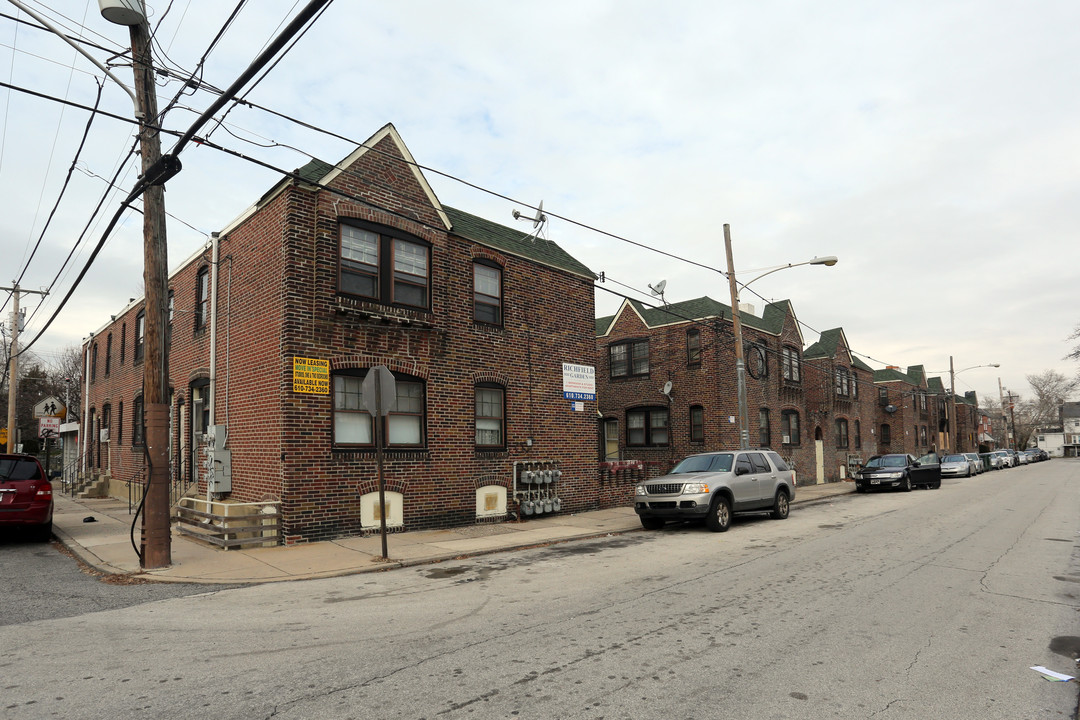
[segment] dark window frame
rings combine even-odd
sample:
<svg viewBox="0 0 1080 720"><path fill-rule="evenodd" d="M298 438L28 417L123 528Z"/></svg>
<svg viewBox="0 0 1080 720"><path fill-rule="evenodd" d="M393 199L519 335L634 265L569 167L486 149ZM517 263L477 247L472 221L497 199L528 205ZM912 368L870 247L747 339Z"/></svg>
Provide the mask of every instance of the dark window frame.
<svg viewBox="0 0 1080 720"><path fill-rule="evenodd" d="M503 267L492 261L484 259L475 259L473 263L473 321L479 324L498 327L502 327L504 322L504 271ZM478 272L480 268L495 270L499 293L497 297L480 291L477 286ZM481 316L480 310L492 308L493 320Z"/></svg>
<svg viewBox="0 0 1080 720"><path fill-rule="evenodd" d="M782 376L784 380L790 383L801 384L801 353L796 347L784 345L781 350L782 364Z"/></svg>
<svg viewBox="0 0 1080 720"><path fill-rule="evenodd" d="M850 373L848 369L844 367L836 367L834 371L834 386L836 395L845 398L851 396L850 387Z"/></svg>
<svg viewBox="0 0 1080 720"><path fill-rule="evenodd" d="M771 447L771 423L770 412L768 408L759 408L759 447Z"/></svg>
<svg viewBox="0 0 1080 720"><path fill-rule="evenodd" d="M391 227L352 219L341 219L338 232L337 267L337 294L358 298L386 305L430 312L432 299L432 281L433 251L431 243L408 233ZM376 264L372 264L343 258L344 236L347 227L376 235ZM425 273L422 282L414 279L420 275L398 270L396 266L398 242L421 249L424 255ZM349 275L373 280L374 292L370 294L345 289L343 278ZM423 300L421 304L400 299L398 285L409 288L422 288Z"/></svg>
<svg viewBox="0 0 1080 720"><path fill-rule="evenodd" d="M608 346L609 356L609 377L613 379L634 378L648 378L650 373L650 348L648 339L632 339L612 343ZM639 351L640 347L644 347L644 371L637 371L636 360L640 360ZM625 371L620 373L616 372L616 363L615 356L620 349L624 357L618 361L619 366L623 367Z"/></svg>
<svg viewBox="0 0 1080 720"><path fill-rule="evenodd" d="M861 438L861 421L857 419L854 422L854 449L861 449L862 445Z"/></svg>
<svg viewBox="0 0 1080 720"><path fill-rule="evenodd" d="M691 443L704 443L704 406L695 404L690 406L689 411L689 435Z"/></svg>
<svg viewBox="0 0 1080 720"><path fill-rule="evenodd" d="M132 446L140 446L144 444L145 431L144 404L142 395L139 395L134 398L133 402L132 421L133 425L132 430Z"/></svg>
<svg viewBox="0 0 1080 720"><path fill-rule="evenodd" d="M145 310L139 310L136 316L133 343L133 357L136 364L140 363L144 359L145 351L145 339L146 323Z"/></svg>
<svg viewBox="0 0 1080 720"><path fill-rule="evenodd" d="M838 418L835 420L836 446L837 449L847 449L850 447L849 426L849 421L845 418Z"/></svg>
<svg viewBox="0 0 1080 720"><path fill-rule="evenodd" d="M667 447L671 445L670 422L670 413L668 407L658 406L643 406L627 409L626 414L626 428L627 446L643 448L656 447ZM664 420L663 427L664 440L660 443L653 437L659 427L653 419L663 416ZM631 417L641 415L643 422L640 430L632 426ZM640 431L642 435L642 442L633 441L633 435L634 431Z"/></svg>
<svg viewBox="0 0 1080 720"><path fill-rule="evenodd" d="M891 445L892 440L891 437L891 425L887 423L882 423L879 429L879 443L883 445Z"/></svg>
<svg viewBox="0 0 1080 720"><path fill-rule="evenodd" d="M209 266L204 265L198 271L196 276L195 293L194 330L198 332L204 329L209 323L210 297L211 290L209 284Z"/></svg>
<svg viewBox="0 0 1080 720"><path fill-rule="evenodd" d="M91 349L90 378L90 382L92 383L96 382L97 367L98 361L98 345L97 341L93 341Z"/></svg>
<svg viewBox="0 0 1080 720"><path fill-rule="evenodd" d="M701 365L701 334L699 329L694 328L686 331L687 367L696 367Z"/></svg>
<svg viewBox="0 0 1080 720"><path fill-rule="evenodd" d="M126 341L126 322L123 322L121 328L119 357L119 363L122 367L125 361Z"/></svg>
<svg viewBox="0 0 1080 720"><path fill-rule="evenodd" d="M104 372L104 377L109 377L111 370L111 359L113 340L113 336L111 331L107 336L105 355Z"/></svg>
<svg viewBox="0 0 1080 720"><path fill-rule="evenodd" d="M505 450L507 446L506 419L506 387L497 383L485 382L474 385L474 442L477 450L484 451L492 451ZM480 424L481 420L490 422L494 420L498 422L499 443L482 443L479 436L481 431ZM499 396L498 401L499 416L481 415L481 393L489 393L497 392Z"/></svg>
<svg viewBox="0 0 1080 720"><path fill-rule="evenodd" d="M801 446L801 420L798 410L790 409L781 410L781 424L782 444L786 445ZM786 442L783 440L784 436L788 438ZM792 419L794 419L794 425L792 425Z"/></svg>
<svg viewBox="0 0 1080 720"><path fill-rule="evenodd" d="M332 448L339 450L376 450L374 428L371 414L361 406L356 408L339 408L338 378L348 378L350 387L345 389L347 393L359 394L359 403L362 403L361 385L370 368L345 369L331 374L331 414L330 429ZM382 420L381 435L384 450L421 450L427 448L428 415L427 402L427 382L422 378L395 372L393 373L399 392L399 398L404 385L419 386L420 412L396 410L397 401ZM367 416L369 442L343 442L338 440L336 422L339 414L354 414ZM418 417L419 443L391 443L389 434L392 417Z"/></svg>

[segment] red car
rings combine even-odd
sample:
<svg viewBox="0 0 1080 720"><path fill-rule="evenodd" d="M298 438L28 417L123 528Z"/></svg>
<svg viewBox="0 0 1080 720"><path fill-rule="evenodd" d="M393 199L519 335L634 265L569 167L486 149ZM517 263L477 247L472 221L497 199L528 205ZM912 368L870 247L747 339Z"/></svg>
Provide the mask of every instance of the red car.
<svg viewBox="0 0 1080 720"><path fill-rule="evenodd" d="M53 507L52 486L40 462L34 456L21 454L0 454L0 528L12 527L29 529L37 541L46 542L52 537Z"/></svg>

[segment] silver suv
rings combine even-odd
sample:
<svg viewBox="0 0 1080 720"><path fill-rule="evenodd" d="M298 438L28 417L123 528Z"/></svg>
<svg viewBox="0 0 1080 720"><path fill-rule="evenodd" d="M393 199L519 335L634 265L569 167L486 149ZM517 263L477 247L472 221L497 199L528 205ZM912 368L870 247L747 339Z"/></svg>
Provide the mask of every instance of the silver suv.
<svg viewBox="0 0 1080 720"><path fill-rule="evenodd" d="M676 465L668 475L649 480L637 486L635 496L635 509L644 528L650 530L661 529L668 520L704 520L708 528L717 533L729 529L733 512L770 512L775 519L787 519L794 494L793 472L776 452L765 449L756 449L698 454L687 457Z"/></svg>

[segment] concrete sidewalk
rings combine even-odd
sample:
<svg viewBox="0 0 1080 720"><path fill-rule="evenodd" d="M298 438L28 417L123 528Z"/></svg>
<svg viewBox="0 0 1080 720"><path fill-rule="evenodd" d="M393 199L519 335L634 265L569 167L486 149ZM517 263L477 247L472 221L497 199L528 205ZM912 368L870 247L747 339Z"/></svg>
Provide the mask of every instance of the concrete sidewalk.
<svg viewBox="0 0 1080 720"><path fill-rule="evenodd" d="M446 560L642 530L632 507L532 517L522 522L480 524L455 529L391 533L387 540L389 560L382 559L381 536L356 537L284 547L224 550L181 536L174 528L171 549L172 565L165 569L142 571L130 538L133 516L128 513L128 502L112 499L74 499L58 494L55 498L54 535L80 559L103 573L131 575L153 581L207 583L256 583L319 578L385 570ZM852 482L797 487L794 506L819 502L855 491ZM137 545L141 527L136 525L134 535Z"/></svg>

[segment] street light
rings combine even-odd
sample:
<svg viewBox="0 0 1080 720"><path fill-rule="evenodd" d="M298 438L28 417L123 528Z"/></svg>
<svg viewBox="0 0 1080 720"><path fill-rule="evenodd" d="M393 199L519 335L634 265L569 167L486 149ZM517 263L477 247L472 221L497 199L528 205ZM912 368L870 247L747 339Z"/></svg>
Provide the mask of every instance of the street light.
<svg viewBox="0 0 1080 720"><path fill-rule="evenodd" d="M741 320L739 308L739 290L735 275L729 223L723 225L728 271L728 276L731 299L733 326L735 338L736 367L739 420L740 449L749 449L749 426L746 393L746 379ZM744 288L763 277L777 271L803 265L815 265L834 266L838 261L837 256L825 256L807 261L782 265L772 268L743 284Z"/></svg>
<svg viewBox="0 0 1080 720"><path fill-rule="evenodd" d="M972 366L958 371L954 371L953 357L950 355L950 397L949 428L950 450L957 452L961 451L959 440L958 424L956 421L956 402L955 375L971 369L986 367L1000 367L1000 364L995 363Z"/></svg>

